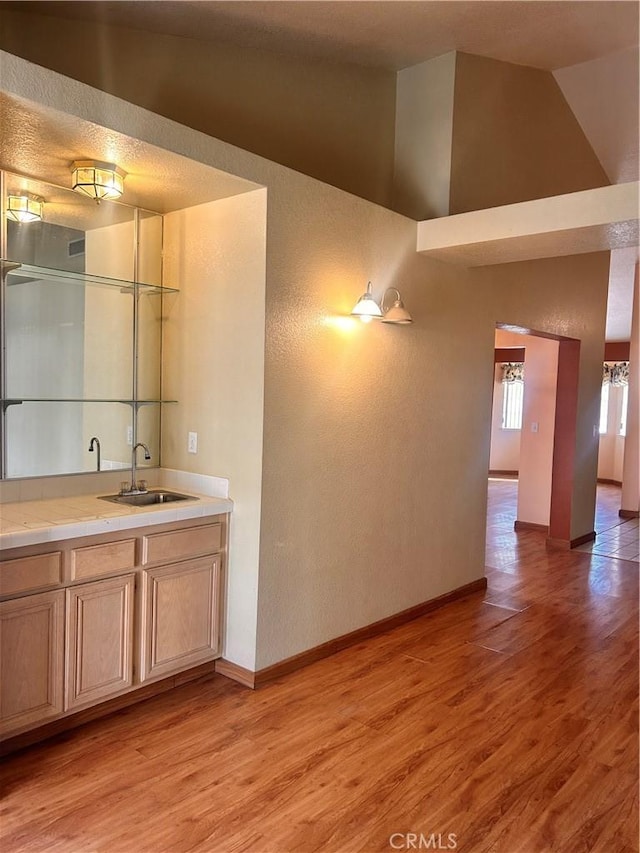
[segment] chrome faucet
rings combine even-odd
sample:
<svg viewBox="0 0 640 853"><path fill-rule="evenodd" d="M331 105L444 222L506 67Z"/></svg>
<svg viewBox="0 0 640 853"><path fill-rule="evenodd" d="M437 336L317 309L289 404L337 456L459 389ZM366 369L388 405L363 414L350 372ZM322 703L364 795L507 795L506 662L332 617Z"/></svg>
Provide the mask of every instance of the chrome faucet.
<svg viewBox="0 0 640 853"><path fill-rule="evenodd" d="M97 460L96 471L100 472L101 468L101 451L100 442L98 438L94 436L90 439L90 443L88 449L89 453L94 451L94 447L97 448Z"/></svg>
<svg viewBox="0 0 640 853"><path fill-rule="evenodd" d="M132 449L131 481L128 489L123 487L120 491L120 495L128 495L143 494L147 492L146 483L145 481L136 482L136 452L139 447L144 448L144 456L145 460L150 460L151 456L150 452L146 444L139 442Z"/></svg>

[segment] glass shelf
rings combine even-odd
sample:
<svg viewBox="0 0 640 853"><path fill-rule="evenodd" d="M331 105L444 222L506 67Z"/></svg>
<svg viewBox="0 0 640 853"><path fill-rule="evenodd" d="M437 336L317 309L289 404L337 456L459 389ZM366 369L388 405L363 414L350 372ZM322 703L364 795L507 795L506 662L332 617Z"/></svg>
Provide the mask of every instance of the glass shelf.
<svg viewBox="0 0 640 853"><path fill-rule="evenodd" d="M128 281L101 276L42 267L4 259L0 259L0 273L7 276L7 285L11 286L36 280L45 280L55 282L76 283L82 286L94 286L114 288L122 292L141 293L153 294L176 293L179 289L164 286Z"/></svg>
<svg viewBox="0 0 640 853"><path fill-rule="evenodd" d="M177 400L155 399L138 399L138 400L119 398L105 398L101 399L93 398L38 398L16 397L7 397L0 401L4 406L17 405L24 403L114 403L142 406L147 405L170 404L177 403Z"/></svg>

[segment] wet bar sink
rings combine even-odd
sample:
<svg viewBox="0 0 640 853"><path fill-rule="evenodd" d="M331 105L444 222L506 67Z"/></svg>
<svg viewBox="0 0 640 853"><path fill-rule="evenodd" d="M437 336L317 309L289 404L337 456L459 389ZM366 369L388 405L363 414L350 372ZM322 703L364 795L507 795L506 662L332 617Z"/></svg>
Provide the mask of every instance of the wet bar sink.
<svg viewBox="0 0 640 853"><path fill-rule="evenodd" d="M192 496L165 490L150 490L141 494L100 496L99 499L111 502L133 506L147 506L163 504L186 500L199 500Z"/></svg>

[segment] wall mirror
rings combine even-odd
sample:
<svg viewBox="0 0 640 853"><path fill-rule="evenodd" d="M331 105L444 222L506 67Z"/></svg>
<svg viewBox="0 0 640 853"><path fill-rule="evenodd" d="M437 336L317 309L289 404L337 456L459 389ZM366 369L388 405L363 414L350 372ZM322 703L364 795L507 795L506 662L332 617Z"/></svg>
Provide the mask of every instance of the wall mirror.
<svg viewBox="0 0 640 853"><path fill-rule="evenodd" d="M1 298L2 302L1 477L16 478L98 471L98 453L89 451L91 437L100 441L100 471L130 467L132 445L139 440L150 446L151 463L139 458L140 465L157 466L160 461L162 299L169 289L162 287L162 215L112 201L97 202L70 190L5 172L2 176ZM26 194L44 199L42 221L18 222L7 216L8 198Z"/></svg>

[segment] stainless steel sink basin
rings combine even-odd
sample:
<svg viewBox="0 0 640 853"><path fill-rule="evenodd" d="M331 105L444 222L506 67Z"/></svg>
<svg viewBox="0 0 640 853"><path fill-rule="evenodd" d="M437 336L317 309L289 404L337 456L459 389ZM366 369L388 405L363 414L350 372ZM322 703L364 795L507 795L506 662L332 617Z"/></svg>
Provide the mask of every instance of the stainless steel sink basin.
<svg viewBox="0 0 640 853"><path fill-rule="evenodd" d="M165 490L150 490L143 494L127 495L121 495L99 496L103 500L133 506L148 506L186 500L197 500L198 498Z"/></svg>

